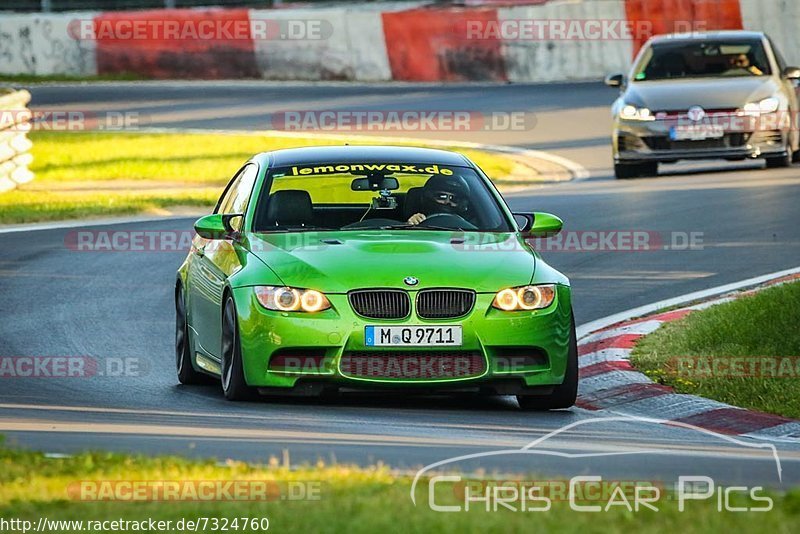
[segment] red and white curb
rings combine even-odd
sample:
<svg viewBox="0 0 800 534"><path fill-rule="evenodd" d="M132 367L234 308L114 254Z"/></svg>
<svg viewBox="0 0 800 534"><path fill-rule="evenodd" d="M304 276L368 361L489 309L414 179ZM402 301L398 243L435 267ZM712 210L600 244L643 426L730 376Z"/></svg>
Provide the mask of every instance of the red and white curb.
<svg viewBox="0 0 800 534"><path fill-rule="evenodd" d="M680 319L695 311L748 295L768 286L800 280L800 267L672 300L688 304L706 299L701 302L658 314L654 309L662 309L676 305L665 302L621 314L601 322L610 323L596 328L587 325L581 329L585 334L579 336L578 346L580 375L578 407L595 411L604 411L633 416L657 417L671 422L689 424L722 434L746 436L764 439L800 439L800 421L732 406L716 401L692 395L678 394L671 388L654 382L630 364L630 354L639 339L659 328L662 324ZM621 320L620 315L627 315L628 319Z"/></svg>

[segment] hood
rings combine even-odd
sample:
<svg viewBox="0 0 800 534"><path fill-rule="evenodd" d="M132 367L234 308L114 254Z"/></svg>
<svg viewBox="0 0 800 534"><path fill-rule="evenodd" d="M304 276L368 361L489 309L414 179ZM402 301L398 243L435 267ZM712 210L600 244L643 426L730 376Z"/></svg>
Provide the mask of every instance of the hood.
<svg viewBox="0 0 800 534"><path fill-rule="evenodd" d="M414 290L435 287L456 287L473 289L478 292L494 292L505 287L526 285L532 280L536 259L532 251L514 233L486 234L411 230L386 232L321 232L270 234L252 234L248 236L251 251L270 267L287 286L311 288L330 293L344 293L353 289L381 287L413 289L403 283L406 277L416 277L419 281Z"/></svg>
<svg viewBox="0 0 800 534"><path fill-rule="evenodd" d="M756 102L775 95L780 89L777 83L770 77L742 77L740 78L684 79L644 82L636 82L629 85L623 97L624 103L660 111L688 110L691 106L700 106L706 109L738 109L750 102Z"/></svg>

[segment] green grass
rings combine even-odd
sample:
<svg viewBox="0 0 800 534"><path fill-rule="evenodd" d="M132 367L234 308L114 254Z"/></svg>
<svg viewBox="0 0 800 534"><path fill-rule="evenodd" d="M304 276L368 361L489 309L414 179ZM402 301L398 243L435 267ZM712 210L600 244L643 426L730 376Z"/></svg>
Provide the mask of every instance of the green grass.
<svg viewBox="0 0 800 534"><path fill-rule="evenodd" d="M658 382L674 387L678 392L699 395L734 405L800 419L800 282L775 287L694 313L681 320L669 323L642 339L636 346L632 355L633 364ZM704 364L729 358L721 371ZM779 358L774 372L763 364L774 362ZM727 372L730 362L744 367ZM756 365L754 374L750 364Z"/></svg>
<svg viewBox="0 0 800 534"><path fill-rule="evenodd" d="M477 505L468 512L444 513L431 511L427 503L427 481L423 480L418 491L416 508L410 500L411 477L396 475L384 467L363 468L318 465L287 469L274 460L261 467L236 462L192 461L175 457L154 458L105 453L84 453L70 458L48 459L38 453L0 447L0 517L30 520L35 524L41 516L54 520L177 520L203 517L222 518L249 517L270 519L270 531L283 532L464 532L559 532L574 533L671 532L697 533L749 530L776 534L793 532L800 519L800 492L772 496L776 507L769 513L731 513L716 511L716 499L691 504L686 512L681 513L675 500L664 499L656 504L660 511L630 512L617 508L601 513L575 513L564 501L554 500L552 509L546 512L488 511ZM318 498L297 500L275 498L271 501L135 502L82 500L69 490L84 481L193 481L238 480L275 481L277 487L310 482L318 489ZM463 499L457 499L451 486L437 492L436 503L447 505L463 504ZM749 504L739 499L733 499L736 505Z"/></svg>
<svg viewBox="0 0 800 534"><path fill-rule="evenodd" d="M253 154L264 151L301 146L340 145L341 141L327 138L262 135L117 133L36 131L32 133L35 180L13 191L0 194L0 224L19 223L83 217L144 213L165 214L175 206L212 206L230 177ZM508 156L477 150L462 150L491 176L502 180L519 176L519 164Z"/></svg>

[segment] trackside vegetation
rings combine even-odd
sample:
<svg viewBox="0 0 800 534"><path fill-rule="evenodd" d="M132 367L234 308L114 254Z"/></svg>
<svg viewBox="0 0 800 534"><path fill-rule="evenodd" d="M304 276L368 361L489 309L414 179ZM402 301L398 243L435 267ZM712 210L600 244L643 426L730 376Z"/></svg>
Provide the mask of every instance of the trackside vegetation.
<svg viewBox="0 0 800 534"><path fill-rule="evenodd" d="M674 388L677 392L698 395L741 407L800 419L800 281L774 287L693 313L680 320L666 324L637 343L632 355L633 364L653 379Z"/></svg>
<svg viewBox="0 0 800 534"><path fill-rule="evenodd" d="M401 532L551 532L582 533L669 532L697 533L735 531L789 533L800 520L800 490L773 496L774 508L767 513L718 512L715 498L705 502L692 502L683 513L673 498L658 504L659 511L644 509L634 513L619 505L599 513L577 513L563 500L554 500L550 510L537 512L500 509L487 511L482 503L474 503L468 512L434 512L428 504L428 479L421 479L415 507L409 496L413 476L395 473L386 467L359 468L350 466L320 464L287 468L274 459L260 467L232 461L193 460L177 457L149 457L97 452L54 458L36 452L6 447L0 449L0 518L26 520L35 525L42 517L49 521L49 532L77 532L78 526L63 521L98 521L137 520L172 521L173 530L181 519L187 532L186 521L201 521L197 532L210 532L214 521L229 521L229 531L256 532L264 530L241 528L242 518L268 519L270 532L343 532L352 533ZM269 491L252 500L244 500L254 494L244 493L231 500L149 500L131 493L125 483L179 482L190 488L196 481L221 482L232 480L253 482L268 482ZM436 492L435 502L440 505L463 505L461 498L450 486ZM754 506L746 500L734 498L735 505ZM240 518L239 531L230 528L236 518ZM191 498L181 491L181 499Z"/></svg>

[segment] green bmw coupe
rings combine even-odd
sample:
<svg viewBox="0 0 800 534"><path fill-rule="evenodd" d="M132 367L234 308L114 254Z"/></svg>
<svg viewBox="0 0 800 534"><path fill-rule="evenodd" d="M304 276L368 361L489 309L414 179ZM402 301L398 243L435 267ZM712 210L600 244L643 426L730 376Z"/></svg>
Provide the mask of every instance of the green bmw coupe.
<svg viewBox="0 0 800 534"><path fill-rule="evenodd" d="M176 275L176 359L178 378L184 384L200 383L216 376L228 400L250 399L258 394L322 395L357 390L395 389L413 393L473 392L490 395L515 395L523 410L568 408L575 403L578 379L576 340L569 279L545 263L529 243L530 238L553 235L561 230L562 220L545 213L512 214L491 181L474 163L458 153L416 148L345 146L291 149L258 154L245 164L230 181L212 214L197 220L192 248Z"/></svg>

